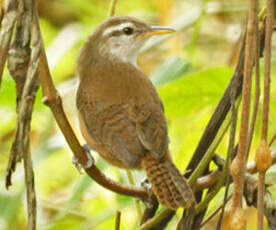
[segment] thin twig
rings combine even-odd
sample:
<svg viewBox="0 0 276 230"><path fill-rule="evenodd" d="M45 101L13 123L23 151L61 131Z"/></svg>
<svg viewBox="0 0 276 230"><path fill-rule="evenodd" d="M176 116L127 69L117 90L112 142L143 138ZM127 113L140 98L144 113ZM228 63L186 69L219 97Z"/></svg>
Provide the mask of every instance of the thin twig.
<svg viewBox="0 0 276 230"><path fill-rule="evenodd" d="M17 11L18 1L16 0L6 0L4 5L3 12L2 12L4 16L1 22L0 39L0 86L1 84L2 76L7 54L9 48L13 30L14 25L17 18Z"/></svg>
<svg viewBox="0 0 276 230"><path fill-rule="evenodd" d="M245 55L244 72L244 76L242 98L242 109L241 126L239 142L238 153L231 165L231 173L233 178L234 184L233 202L232 205L233 217L231 221L231 226L236 226L236 224L240 224L240 229L245 229L245 220L242 214L242 195L244 184L245 167L248 138L249 117L250 109L251 83L252 77L253 58L254 58L253 52L254 44L254 35L256 16L256 0L250 0L249 15L247 30L246 46Z"/></svg>
<svg viewBox="0 0 276 230"><path fill-rule="evenodd" d="M248 137L248 141L246 153L246 159L248 158L248 154L249 154L252 141L255 128L255 125L258 113L259 108L260 90L260 44L259 25L258 21L257 23L258 16L256 13L255 34L255 80L255 89L254 104L252 117L250 126L249 131ZM258 0L257 2L257 12L258 10Z"/></svg>
<svg viewBox="0 0 276 230"><path fill-rule="evenodd" d="M273 0L268 0L268 7L266 21L266 25L265 46L265 55L264 53L265 59L265 68L264 89L264 97L263 106L262 127L262 135L261 139L267 141L268 127L269 108L270 92L270 76L271 68L270 70L271 62L271 44L273 20L273 9L274 11L273 4Z"/></svg>
<svg viewBox="0 0 276 230"><path fill-rule="evenodd" d="M276 139L276 132L271 139L269 143L269 146L270 148Z"/></svg>
<svg viewBox="0 0 276 230"><path fill-rule="evenodd" d="M270 82L271 60L271 44L273 25L273 19L274 7L273 0L268 0L267 5L266 29L265 36L265 65L264 88L263 110L262 123L262 130L261 141L260 146L265 145L260 152L256 152L256 160L257 168L259 172L258 181L258 203L257 201L258 209L258 230L263 230L264 203L265 181L265 175L267 170L271 164L271 159L269 147L267 145L268 126L269 112L270 90ZM259 167L260 164L265 167Z"/></svg>
<svg viewBox="0 0 276 230"><path fill-rule="evenodd" d="M231 199L233 195L232 194L228 197L226 197L226 201L221 205L211 214L210 215L210 216L205 219L207 220L204 220L200 226L200 228L201 228L209 222L220 210L224 210L223 209L227 203Z"/></svg>
<svg viewBox="0 0 276 230"><path fill-rule="evenodd" d="M221 228L223 218L225 210L225 207L228 200L227 200L230 184L230 165L234 157L235 149L235 138L236 134L237 118L237 108L235 102L235 97L237 88L235 87L233 87L233 89L231 93L231 113L232 121L230 134L229 138L229 142L227 154L228 161L225 163L225 167L227 167L226 172L227 173L225 185L225 190L223 203L221 207L221 211L218 222L216 228L218 230L222 229ZM237 82L233 82L236 84L237 84Z"/></svg>
<svg viewBox="0 0 276 230"><path fill-rule="evenodd" d="M171 216L172 215L174 215L175 211L173 211L169 209L164 209L163 211L158 214L153 218L149 220L140 227L139 230L148 230L153 229L151 228L158 226L162 221L163 223L163 220Z"/></svg>
<svg viewBox="0 0 276 230"><path fill-rule="evenodd" d="M207 166L210 162L211 161L216 149L218 145L222 139L228 128L231 122L231 121L230 117L229 117L225 119L225 120L221 127L220 127L218 135L215 138L213 142L208 149L206 153L195 170L193 172L191 176L189 177L188 182L191 187L193 187L198 177L203 173Z"/></svg>
<svg viewBox="0 0 276 230"><path fill-rule="evenodd" d="M111 17L115 15L115 11L117 2L117 0L111 0L110 9L109 10L108 17Z"/></svg>
<svg viewBox="0 0 276 230"><path fill-rule="evenodd" d="M231 132L231 136L229 144L229 152L228 150L226 161L225 161L222 173L222 175L215 186L211 191L209 191L204 200L198 204L197 203L196 209L196 213L198 213L204 209L206 208L209 203L213 198L219 191L221 187L225 185L225 182L227 177L227 173L229 168L231 153L234 152L234 143L236 124L236 117L234 117L234 127L232 126ZM235 98L233 97L232 99L232 103L234 103L234 113L232 112L233 115L236 116L236 108L238 108L240 103L240 100L237 101L236 106L235 103ZM225 123L229 122L230 123L232 119L232 115L231 118L231 119L227 117ZM224 122L221 128L223 129L224 125ZM233 92L233 95L234 95L235 92ZM207 156L207 155L208 154L204 155Z"/></svg>
<svg viewBox="0 0 276 230"><path fill-rule="evenodd" d="M25 84L30 60L30 53L31 25L32 15L31 11L30 6L25 6L25 1L21 1L18 8L17 13L18 16L17 21L17 25L16 32L14 37L14 41L9 49L8 58L8 67L10 74L14 80L16 84L16 92L17 98L16 102L17 108L16 112L18 113L16 129L12 146L10 153L8 165L6 172L6 188L8 189L11 184L12 184L11 179L12 175L16 168L17 163L20 162L24 155L29 149L29 142L27 139L24 143L25 138L29 138L30 127L32 111L33 111L32 100L28 100L28 96L30 97L35 94L38 88L38 82L32 82L36 85L28 85L28 92ZM22 95L24 90L26 95L22 96ZM21 105L25 108L20 110ZM21 98L23 99L21 104Z"/></svg>
<svg viewBox="0 0 276 230"><path fill-rule="evenodd" d="M27 194L28 225L28 229L32 230L36 229L36 199L34 181L34 175L30 151L30 139L31 121L34 103L39 84L38 74L39 64L39 58L41 49L40 38L35 27L33 31L31 58L30 55L30 37L32 25L32 16L33 8L35 8L35 2L31 0L23 0L19 2L16 14L19 16L14 19L17 19L17 29L12 48L9 57L9 70L16 83L17 91L17 112L18 114L16 132L10 156L7 170L6 183L7 189L11 184L11 176L16 166L17 162L23 158L24 162L25 179ZM7 45L6 49L9 49L9 42L5 45ZM4 65L5 60L2 59Z"/></svg>
<svg viewBox="0 0 276 230"><path fill-rule="evenodd" d="M258 176L258 194L257 198L258 200L257 204L258 218L258 230L263 230L263 226L264 210L264 201L265 183L265 173L260 172Z"/></svg>
<svg viewBox="0 0 276 230"><path fill-rule="evenodd" d="M159 203L158 202L156 197L153 193L150 196L149 200L148 198L148 204L147 204L142 217L140 225L144 224L146 222L154 216L158 208Z"/></svg>
<svg viewBox="0 0 276 230"><path fill-rule="evenodd" d="M142 215L142 211L141 206L139 202L139 200L138 200L135 198L134 197L135 201L136 208L137 210L138 218L141 219ZM131 185L135 185L134 179L131 171L130 170L126 170L128 179L130 184Z"/></svg>
<svg viewBox="0 0 276 230"><path fill-rule="evenodd" d="M38 73L39 65L39 58L41 50L41 40L39 31L37 25L34 25L32 33L32 48L30 61L27 74L26 82L23 90L22 97L20 104L19 116L24 113L25 110L30 111L30 117L29 121L31 121L31 117L35 96L38 89L39 83ZM30 123L29 124L28 137L24 137L25 144L27 147L26 151L23 156L24 156L25 182L27 189L27 196L28 218L28 230L36 230L36 200L34 180L34 175L31 158L30 151L29 141ZM32 14L36 8L35 0L24 0L24 8ZM25 102L29 104L30 110L27 110L23 103ZM26 27L31 30L31 28ZM21 117L21 119L25 119Z"/></svg>
<svg viewBox="0 0 276 230"><path fill-rule="evenodd" d="M117 211L116 215L115 230L120 230L121 215L121 212L119 211Z"/></svg>

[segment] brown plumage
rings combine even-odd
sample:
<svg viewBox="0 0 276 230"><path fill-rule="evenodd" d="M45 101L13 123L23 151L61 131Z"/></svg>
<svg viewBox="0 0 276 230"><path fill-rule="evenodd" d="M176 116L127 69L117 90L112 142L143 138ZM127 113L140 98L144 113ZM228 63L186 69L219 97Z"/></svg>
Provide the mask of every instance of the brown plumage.
<svg viewBox="0 0 276 230"><path fill-rule="evenodd" d="M147 38L147 33L152 33L153 29L145 23L130 17L113 17L101 24L90 37L82 49L78 61L78 74L80 78L80 83L77 94L77 104L81 129L83 135L87 142L108 162L119 167L134 169L144 169L160 203L171 209L191 206L194 202L193 194L185 179L173 164L168 149L168 143L167 124L162 103L154 87L148 78L133 62L133 53L137 52ZM128 26L128 32L124 28Z"/></svg>

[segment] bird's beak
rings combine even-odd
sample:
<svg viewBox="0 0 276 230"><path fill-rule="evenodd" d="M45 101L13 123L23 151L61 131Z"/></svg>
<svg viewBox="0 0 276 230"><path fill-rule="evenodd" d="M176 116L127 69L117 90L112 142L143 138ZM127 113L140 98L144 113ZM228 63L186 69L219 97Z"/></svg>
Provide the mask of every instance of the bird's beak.
<svg viewBox="0 0 276 230"><path fill-rule="evenodd" d="M173 29L168 27L160 26L151 26L149 29L143 32L135 38L137 39L141 39L153 36L154 35L161 35L166 34L173 33L176 31Z"/></svg>

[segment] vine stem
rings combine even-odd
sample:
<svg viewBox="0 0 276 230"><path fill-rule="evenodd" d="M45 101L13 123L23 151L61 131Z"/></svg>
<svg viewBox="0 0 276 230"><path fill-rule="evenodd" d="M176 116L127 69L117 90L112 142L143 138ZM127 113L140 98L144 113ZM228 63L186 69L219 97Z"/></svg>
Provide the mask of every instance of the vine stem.
<svg viewBox="0 0 276 230"><path fill-rule="evenodd" d="M255 28L257 9L257 0L251 0L249 8L249 15L247 28L246 41L245 54L244 73L244 77L242 95L242 106L241 125L238 151L237 155L233 161L231 165L231 173L233 178L234 184L234 189L232 207L232 213L233 217L231 220L231 229L245 229L246 225L246 221L242 208L242 199L244 184L245 169L246 157L246 152L249 141L249 129L249 120L251 95L252 73L254 54L254 40Z"/></svg>
<svg viewBox="0 0 276 230"><path fill-rule="evenodd" d="M115 15L115 11L117 2L117 0L111 0L110 9L109 10L108 17L111 17Z"/></svg>
<svg viewBox="0 0 276 230"><path fill-rule="evenodd" d="M271 44L273 25L273 15L274 7L273 0L268 0L267 3L266 29L265 34L265 54L264 52L265 60L265 65L264 88L263 110L262 123L262 131L260 147L261 147L262 143L266 146L263 148L259 148L262 150L256 153L256 162L259 173L258 178L258 198L257 196L258 202L257 201L258 208L258 230L263 230L264 226L263 222L264 212L264 204L265 182L265 175L267 170L271 164L271 157L269 147L267 143L268 133L269 106L270 96L270 82L271 60Z"/></svg>

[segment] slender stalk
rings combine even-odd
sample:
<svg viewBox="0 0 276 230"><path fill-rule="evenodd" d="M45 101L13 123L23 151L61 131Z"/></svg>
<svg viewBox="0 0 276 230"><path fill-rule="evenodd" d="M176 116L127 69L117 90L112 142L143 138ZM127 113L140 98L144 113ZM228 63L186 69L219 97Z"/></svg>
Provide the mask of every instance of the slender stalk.
<svg viewBox="0 0 276 230"><path fill-rule="evenodd" d="M250 110L251 83L252 77L253 58L254 38L254 34L256 19L256 6L257 0L251 0L250 2L249 17L248 21L246 42L245 53L245 63L243 87L242 98L242 109L241 126L239 142L238 153L231 165L231 173L233 178L234 184L234 188L233 201L232 206L233 214L236 218L232 218L232 226L234 230L236 226L235 220L242 224L241 229L245 228L244 219L242 213L242 199L244 183L245 167L246 154L248 139L249 116Z"/></svg>
<svg viewBox="0 0 276 230"><path fill-rule="evenodd" d="M217 147L221 141L229 126L231 122L231 120L228 116L223 123L219 130L217 135L204 156L201 160L198 166L194 171L188 180L189 185L192 187L195 185L197 178L199 178L203 172L206 168L206 167L209 163L210 162Z"/></svg>
<svg viewBox="0 0 276 230"><path fill-rule="evenodd" d="M225 181L227 177L228 167L230 158L230 154L226 159L222 174L219 180L214 188L207 194L205 199L197 205L196 206L195 211L197 214L204 210L208 205L210 202L214 197L220 190L220 189L225 183Z"/></svg>
<svg viewBox="0 0 276 230"><path fill-rule="evenodd" d="M276 132L273 137L271 139L269 143L269 146L270 148L276 139Z"/></svg>
<svg viewBox="0 0 276 230"><path fill-rule="evenodd" d="M248 154L249 154L252 141L255 128L256 119L258 114L259 107L260 91L260 64L259 60L260 56L260 43L259 28L259 24L257 21L257 19L258 17L256 13L255 33L255 39L256 37L255 44L255 68L255 89L254 104L252 117L250 126L249 131L249 136L246 153L246 159L248 158ZM258 1L257 3L257 11L258 9Z"/></svg>
<svg viewBox="0 0 276 230"><path fill-rule="evenodd" d="M108 17L111 17L115 15L115 11L117 2L117 0L111 0L110 9L109 10Z"/></svg>
<svg viewBox="0 0 276 230"><path fill-rule="evenodd" d="M218 222L217 223L216 230L220 230L221 228L223 218L225 210L225 206L227 202L227 200L230 184L230 179L231 181L230 174L230 165L234 155L235 149L235 142L237 123L237 118L238 114L237 113L237 109L238 109L235 103L235 97L237 89L234 86L233 89L231 93L231 110L232 122L231 129L229 137L229 142L227 155L228 161L225 165L227 172L226 178L225 189L223 204L222 203L221 211Z"/></svg>
<svg viewBox="0 0 276 230"><path fill-rule="evenodd" d="M160 222L164 219L170 215L171 215L172 211L173 213L175 212L169 209L164 209L163 211L158 214L153 218L149 220L138 229L139 230L150 230L152 227L156 226L156 223Z"/></svg>
<svg viewBox="0 0 276 230"><path fill-rule="evenodd" d="M205 209L209 203L213 198L219 191L220 189L225 183L227 176L228 171L229 173L229 167L230 159L232 151L234 148L234 140L235 134L236 124L234 124L234 128L232 125L231 135L229 145L229 149L228 151L226 160L224 164L223 170L221 176L216 185L206 196L206 198L200 203L196 206L196 213L198 213ZM236 108L238 108L240 103L240 97L238 100L235 106L235 101L233 97L232 103L234 104L234 113L232 113L232 115L236 116ZM231 122L232 118L233 117L229 118L229 114L226 118L225 125L226 129L224 130L226 131ZM234 117L234 123L236 123L236 119ZM223 125L221 128L223 129L224 127L224 122ZM202 163L200 163L199 168L201 164ZM204 155L207 156L207 155L208 154ZM192 175L191 178L193 175L192 173Z"/></svg>
<svg viewBox="0 0 276 230"><path fill-rule="evenodd" d="M116 215L115 230L120 230L121 215L121 212L119 211L117 211Z"/></svg>
<svg viewBox="0 0 276 230"><path fill-rule="evenodd" d="M17 13L18 1L16 0L6 0L4 4L2 12L3 16L0 27L0 85L2 84L1 83L4 67L6 60L8 52L9 46L10 48L10 43L12 36L14 26L17 19Z"/></svg>
<svg viewBox="0 0 276 230"><path fill-rule="evenodd" d="M265 36L265 66L264 89L263 111L262 122L262 130L261 141L267 145L268 128L269 111L270 91L270 82L271 60L271 42L273 26L273 15L274 7L273 0L268 0L267 5L266 29ZM258 203L257 201L258 209L258 230L263 230L264 226L263 227L264 205L264 200L265 174L271 163L269 162L270 152L268 146L267 147L267 151L261 151L262 159L266 159L269 161L257 162L257 166L261 163L264 167L258 168L259 173L258 180ZM259 159L256 156L256 162ZM256 155L257 156L257 152Z"/></svg>
<svg viewBox="0 0 276 230"><path fill-rule="evenodd" d="M217 213L221 210L222 210L225 205L223 204L221 205L211 214L210 215L210 216L206 218L207 219L203 221L200 226L201 228L206 224L215 216L216 216ZM230 196L226 198L225 204L232 198L232 193Z"/></svg>
<svg viewBox="0 0 276 230"><path fill-rule="evenodd" d="M271 45L273 16L273 0L268 0L268 7L266 21L266 26L265 47L265 55L264 53L265 59L265 68L264 89L264 94L263 107L262 128L262 135L261 139L267 141L268 125L269 110L270 90L270 81L271 61Z"/></svg>
<svg viewBox="0 0 276 230"><path fill-rule="evenodd" d="M141 219L142 215L142 211L141 206L139 202L139 200L135 199L135 203L138 215L139 220ZM131 171L130 170L126 170L129 182L131 185L135 185L134 179Z"/></svg>
<svg viewBox="0 0 276 230"><path fill-rule="evenodd" d="M263 230L263 226L264 208L264 199L265 177L265 173L261 172L260 172L258 176L258 194L257 198L258 200L257 204L258 216L258 230Z"/></svg>

